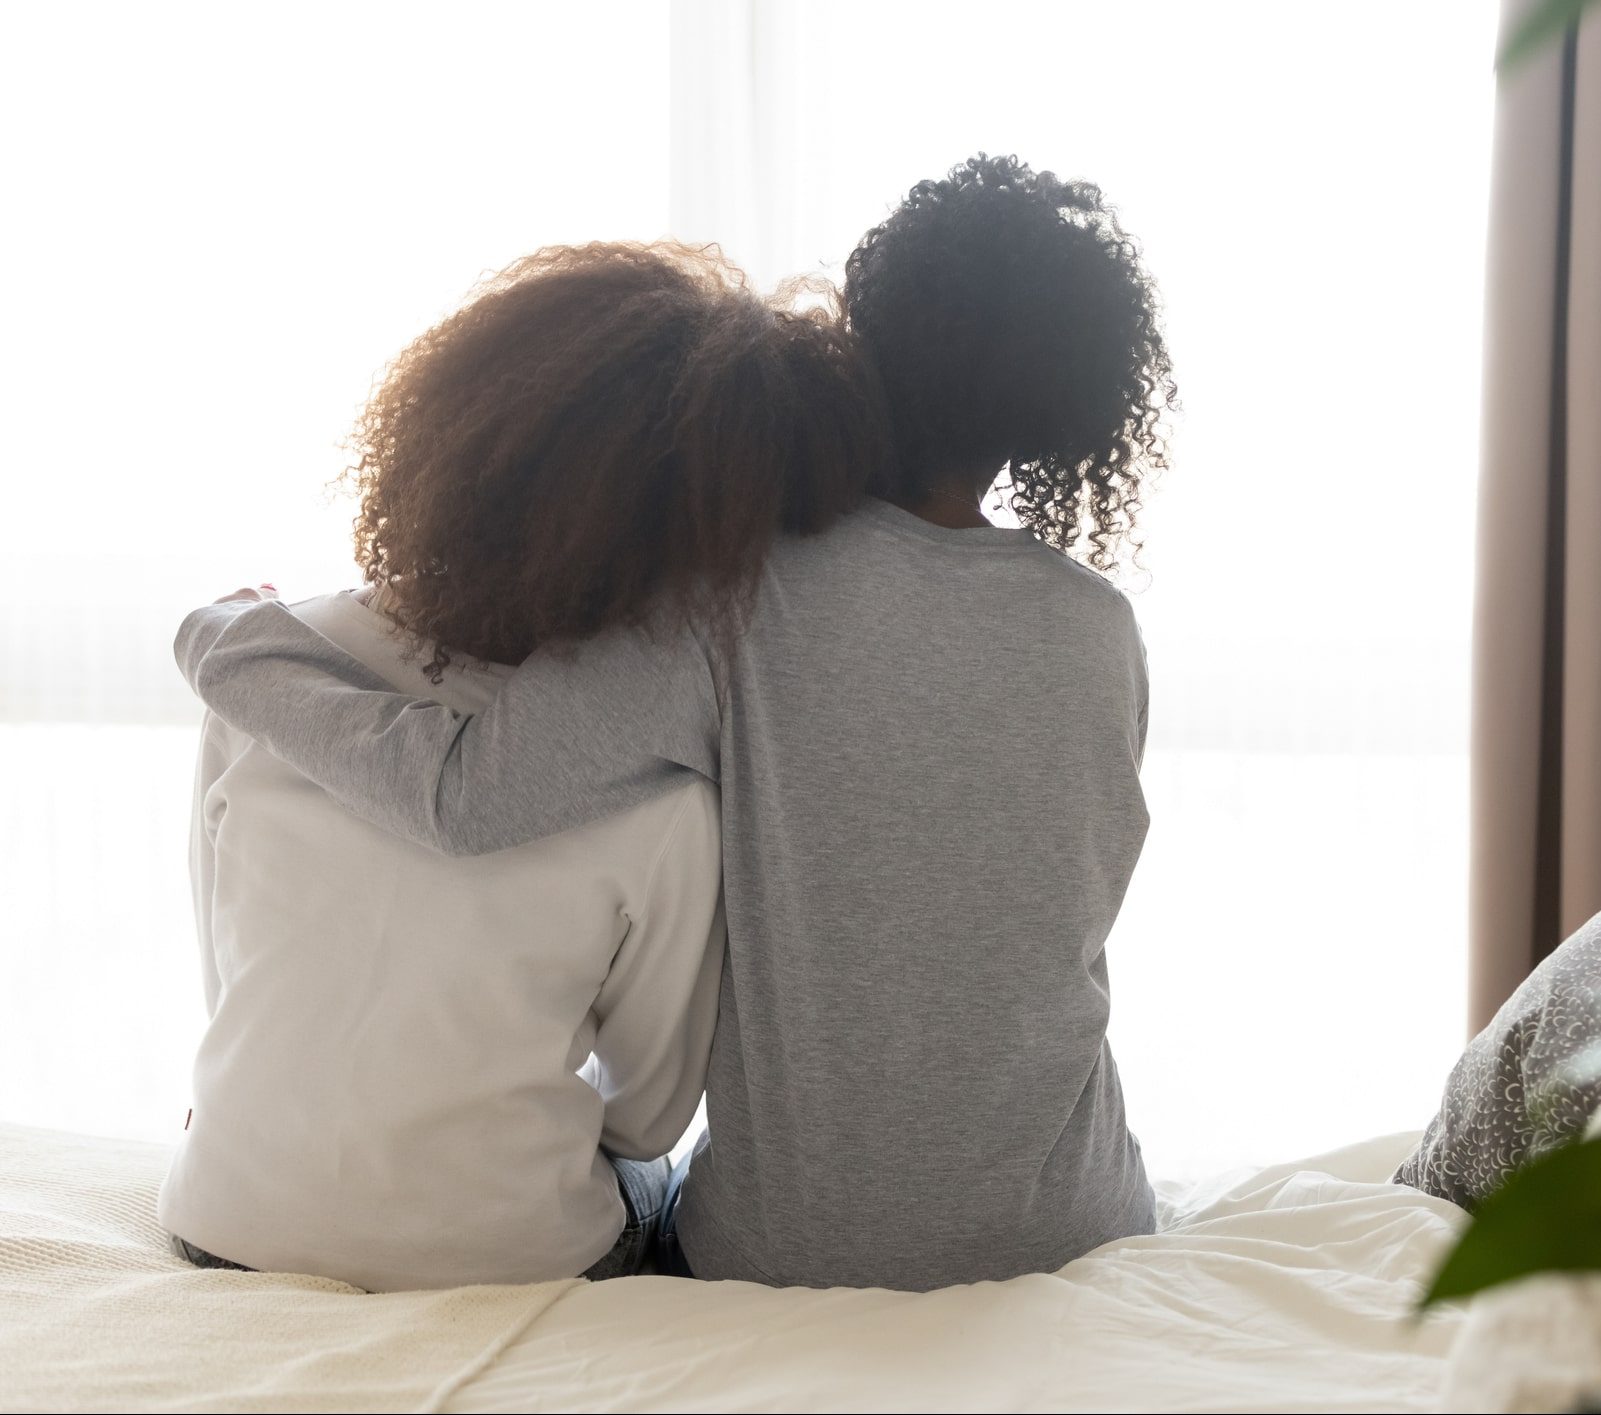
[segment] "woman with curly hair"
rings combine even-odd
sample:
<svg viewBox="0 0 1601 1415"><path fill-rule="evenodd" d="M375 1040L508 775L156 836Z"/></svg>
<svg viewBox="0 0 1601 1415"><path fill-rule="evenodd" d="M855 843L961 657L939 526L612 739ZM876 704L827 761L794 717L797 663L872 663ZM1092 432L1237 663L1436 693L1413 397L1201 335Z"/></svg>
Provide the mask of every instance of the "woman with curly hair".
<svg viewBox="0 0 1601 1415"><path fill-rule="evenodd" d="M158 1208L182 1255L205 1265L312 1272L378 1290L634 1272L648 1250L669 1175L664 1155L691 1121L703 1089L723 952L717 788L684 774L626 811L477 860L451 860L368 824L214 714L204 724L191 849L210 1023L195 1066L193 1109ZM357 550L370 588L299 603L292 616L394 691L424 686L456 713L486 709L517 663L535 653L554 662L580 642L652 618L726 636L775 535L816 533L858 502L879 457L883 419L868 376L836 316L798 313L756 298L725 263L687 248L601 245L544 250L513 265L397 359L359 424Z"/></svg>
<svg viewBox="0 0 1601 1415"><path fill-rule="evenodd" d="M731 650L690 626L647 626L592 641L571 662L536 653L476 716L396 691L279 605L218 605L192 614L178 635L178 658L207 704L371 820L440 852L479 856L638 804L691 777L719 782L728 942L707 1086L709 1131L675 1179L668 1270L770 1283L928 1288L1052 1269L1105 1241L1151 1228L1154 1205L1105 1038L1109 1006L1104 948L1148 826L1138 775L1147 718L1144 654L1129 602L1102 575L1128 544L1146 477L1163 459L1157 419L1174 397L1149 278L1097 189L982 155L915 189L849 259L847 316L883 390L893 440L861 508L818 537L781 537L769 552ZM1004 472L1022 529L990 526L980 499Z"/></svg>

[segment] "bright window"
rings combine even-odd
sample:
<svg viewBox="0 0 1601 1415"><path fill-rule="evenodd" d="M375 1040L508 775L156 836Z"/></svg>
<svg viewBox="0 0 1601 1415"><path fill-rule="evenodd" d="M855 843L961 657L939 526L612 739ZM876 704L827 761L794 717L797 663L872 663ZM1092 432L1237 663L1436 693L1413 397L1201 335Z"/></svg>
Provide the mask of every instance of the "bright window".
<svg viewBox="0 0 1601 1415"><path fill-rule="evenodd" d="M8 253L0 347L13 408L1 433L10 523L27 531L0 569L5 658L0 747L11 788L0 808L6 947L0 958L0 1116L72 1127L167 1136L181 1119L199 1010L183 864L194 712L166 650L183 607L258 578L307 594L348 582L348 504L326 504L341 437L378 366L485 271L542 242L620 235L718 239L763 280L838 263L904 188L982 147L1102 184L1161 282L1183 400L1172 471L1153 504L1138 598L1152 666L1151 840L1113 943L1114 1035L1134 1122L1159 1172L1278 1157L1424 1121L1462 1037L1465 954L1467 644L1494 6L1489 0L1364 0L1332 8L1236 3L705 3L310 7L260 27L225 7L7 11L0 105L10 129Z"/></svg>

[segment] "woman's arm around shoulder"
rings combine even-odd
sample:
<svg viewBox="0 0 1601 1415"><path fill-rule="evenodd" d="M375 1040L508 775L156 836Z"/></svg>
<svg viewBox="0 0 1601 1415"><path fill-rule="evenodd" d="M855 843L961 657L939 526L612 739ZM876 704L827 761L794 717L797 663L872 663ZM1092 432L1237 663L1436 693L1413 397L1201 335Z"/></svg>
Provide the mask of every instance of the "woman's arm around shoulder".
<svg viewBox="0 0 1601 1415"><path fill-rule="evenodd" d="M450 854L482 854L540 838L628 808L683 781L689 771L717 781L720 711L709 651L692 632L655 636L643 630L614 631L587 643L572 658L538 654L513 673L492 704L474 716L396 689L276 601L218 603L190 613L179 630L174 650L181 670L209 708L324 788L349 809L398 835Z"/></svg>

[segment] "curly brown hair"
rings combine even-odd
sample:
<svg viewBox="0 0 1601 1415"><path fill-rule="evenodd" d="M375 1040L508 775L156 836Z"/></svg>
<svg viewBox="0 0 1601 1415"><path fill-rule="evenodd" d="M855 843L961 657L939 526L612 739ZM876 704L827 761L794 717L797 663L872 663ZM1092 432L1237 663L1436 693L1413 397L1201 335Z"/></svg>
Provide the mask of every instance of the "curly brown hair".
<svg viewBox="0 0 1601 1415"><path fill-rule="evenodd" d="M1146 476L1166 465L1161 418L1177 401L1153 283L1098 187L1034 172L1014 156L992 157L979 153L939 180L919 183L885 221L867 234L847 261L845 297L850 324L873 358L884 385L896 453L871 489L891 499L913 501L928 489L1008 472L1010 503L1024 526L1064 553L1085 537L1078 556L1099 570L1111 570L1133 535Z"/></svg>
<svg viewBox="0 0 1601 1415"><path fill-rule="evenodd" d="M355 526L357 557L367 581L385 589L384 606L417 649L432 648L426 670L435 683L453 655L506 664L619 627L694 624L728 644L744 619L764 557L778 533L817 533L858 504L887 451L887 427L877 380L845 328L839 304L794 308L794 288L774 300L760 298L714 248L616 243L541 249L485 282L462 308L416 340L393 362L357 424L350 472L362 500Z"/></svg>

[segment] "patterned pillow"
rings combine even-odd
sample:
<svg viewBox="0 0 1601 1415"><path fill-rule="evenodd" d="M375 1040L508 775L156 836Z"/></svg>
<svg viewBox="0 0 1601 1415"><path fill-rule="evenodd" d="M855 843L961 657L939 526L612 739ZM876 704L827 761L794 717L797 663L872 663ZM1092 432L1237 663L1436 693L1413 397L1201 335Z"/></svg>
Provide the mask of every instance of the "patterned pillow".
<svg viewBox="0 0 1601 1415"><path fill-rule="evenodd" d="M1470 1210L1522 1164L1582 1133L1601 1103L1601 918L1599 914L1574 934L1538 967L1471 1043L1449 1076L1440 1108L1415 1149L1392 1178Z"/></svg>

